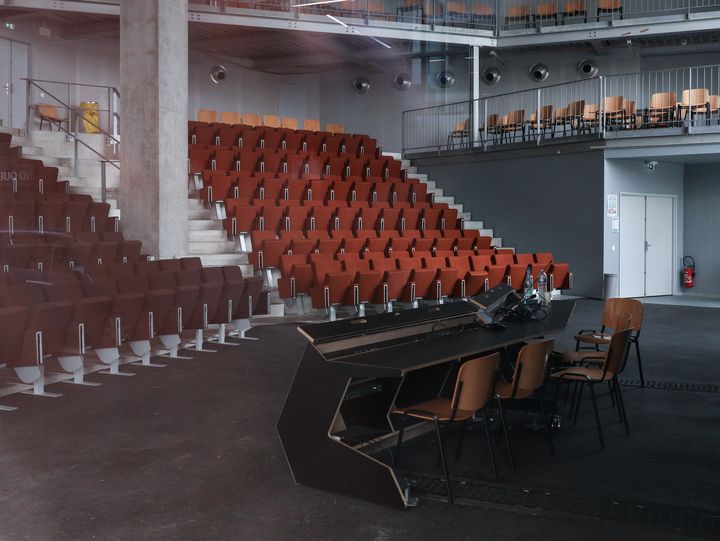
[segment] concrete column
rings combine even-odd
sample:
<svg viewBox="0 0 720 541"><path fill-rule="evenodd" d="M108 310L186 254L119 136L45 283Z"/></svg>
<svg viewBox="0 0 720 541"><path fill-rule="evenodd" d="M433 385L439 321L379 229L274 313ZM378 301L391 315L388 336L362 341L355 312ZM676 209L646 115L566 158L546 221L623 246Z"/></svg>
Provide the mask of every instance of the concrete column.
<svg viewBox="0 0 720 541"><path fill-rule="evenodd" d="M472 100L472 116L470 139L472 146L481 140L479 129L484 126L484 122L482 106L480 99L480 47L476 46L469 47L469 59L471 79L471 94L470 98Z"/></svg>
<svg viewBox="0 0 720 541"><path fill-rule="evenodd" d="M120 3L121 147L120 209L123 232L126 237L143 241L143 252L164 259L187 253L187 114L188 90L188 0L124 0Z"/></svg>

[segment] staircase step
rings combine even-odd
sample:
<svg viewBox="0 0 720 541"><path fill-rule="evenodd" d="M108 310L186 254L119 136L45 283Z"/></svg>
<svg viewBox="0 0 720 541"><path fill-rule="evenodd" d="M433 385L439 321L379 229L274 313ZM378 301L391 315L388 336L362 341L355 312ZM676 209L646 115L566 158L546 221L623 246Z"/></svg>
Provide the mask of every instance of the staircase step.
<svg viewBox="0 0 720 541"><path fill-rule="evenodd" d="M503 247L502 240L502 238L498 237L493 237L491 244L492 247L499 247L497 248Z"/></svg>
<svg viewBox="0 0 720 541"><path fill-rule="evenodd" d="M74 161L70 158L62 157L54 157L46 155L40 154L36 154L28 152L25 152L25 146L23 152L23 157L29 159L42 160L45 166L56 167L64 166L65 167L71 167Z"/></svg>
<svg viewBox="0 0 720 541"><path fill-rule="evenodd" d="M441 203L454 204L455 200L454 196L436 196L435 199L434 199L436 203Z"/></svg>
<svg viewBox="0 0 720 541"><path fill-rule="evenodd" d="M493 229L482 229L481 227L480 231L480 235L482 236L489 237L494 237L494 233Z"/></svg>
<svg viewBox="0 0 720 541"><path fill-rule="evenodd" d="M483 228L483 222L481 221L466 220L464 223L464 228L467 229L478 229L478 230Z"/></svg>
<svg viewBox="0 0 720 541"><path fill-rule="evenodd" d="M199 209L188 210L188 220L197 220L208 221L212 219L212 214L210 210L201 208Z"/></svg>
<svg viewBox="0 0 720 541"><path fill-rule="evenodd" d="M472 216L471 213L467 212L459 212L458 216L467 222L472 220Z"/></svg>
<svg viewBox="0 0 720 541"><path fill-rule="evenodd" d="M214 229L210 230L188 230L188 240L191 242L198 241L196 242L215 241L227 241L227 235L225 230L221 229Z"/></svg>
<svg viewBox="0 0 720 541"><path fill-rule="evenodd" d="M253 266L248 264L247 254L233 253L226 252L228 253L208 254L197 254L200 258L204 265L211 266L215 266L236 265L240 266L243 275L248 276L254 275L254 271Z"/></svg>
<svg viewBox="0 0 720 541"><path fill-rule="evenodd" d="M387 152L383 150L382 155L388 157L390 157L397 160L402 160L402 158L401 153Z"/></svg>
<svg viewBox="0 0 720 541"><path fill-rule="evenodd" d="M425 183L427 186L428 190L437 188L436 182L434 181L429 180L425 181Z"/></svg>
<svg viewBox="0 0 720 541"><path fill-rule="evenodd" d="M437 203L438 198L443 197L444 193L443 189L441 188L433 188L426 191L435 195L435 199Z"/></svg>
<svg viewBox="0 0 720 541"><path fill-rule="evenodd" d="M188 252L193 255L210 254L216 254L233 252L235 248L235 242L231 240L222 239L224 240L198 241L188 241Z"/></svg>
<svg viewBox="0 0 720 541"><path fill-rule="evenodd" d="M428 178L428 174L422 174L415 172L414 173L408 172L408 178L413 179L417 179L423 182L427 182Z"/></svg>
<svg viewBox="0 0 720 541"><path fill-rule="evenodd" d="M204 202L202 199L198 198L188 198L188 210L204 209Z"/></svg>
<svg viewBox="0 0 720 541"><path fill-rule="evenodd" d="M210 219L206 220L202 219L191 219L188 223L188 231L199 231L222 230L223 226L222 221Z"/></svg>

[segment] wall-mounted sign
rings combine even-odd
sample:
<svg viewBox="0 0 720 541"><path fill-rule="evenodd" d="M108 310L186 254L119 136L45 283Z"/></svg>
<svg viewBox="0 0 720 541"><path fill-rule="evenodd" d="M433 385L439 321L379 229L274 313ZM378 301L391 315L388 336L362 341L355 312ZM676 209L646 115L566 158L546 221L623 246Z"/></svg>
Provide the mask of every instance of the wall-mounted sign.
<svg viewBox="0 0 720 541"><path fill-rule="evenodd" d="M607 194L607 217L614 218L618 216L618 194Z"/></svg>

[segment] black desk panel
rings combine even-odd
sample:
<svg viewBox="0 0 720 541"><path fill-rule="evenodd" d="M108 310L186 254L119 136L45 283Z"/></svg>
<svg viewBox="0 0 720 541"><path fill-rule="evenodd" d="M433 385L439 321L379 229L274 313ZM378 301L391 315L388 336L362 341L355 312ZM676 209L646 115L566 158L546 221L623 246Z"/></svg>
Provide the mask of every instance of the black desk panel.
<svg viewBox="0 0 720 541"><path fill-rule="evenodd" d="M408 373L476 355L562 331L565 327L574 307L574 301L553 301L546 318L541 321L509 322L507 330L495 331L467 325L440 331L390 347L348 355L332 360L327 359L310 343L306 347L277 424L277 429L294 479L297 483L396 507L406 506L405 495L392 467L366 454L372 447L344 441L333 434L333 428L352 382L376 379L399 384ZM334 323L313 326L313 337L340 335ZM377 393L378 400L389 410L387 393ZM386 437L392 437L394 431L388 419ZM318 328L325 325L334 325L325 331ZM366 317L370 320L384 315Z"/></svg>

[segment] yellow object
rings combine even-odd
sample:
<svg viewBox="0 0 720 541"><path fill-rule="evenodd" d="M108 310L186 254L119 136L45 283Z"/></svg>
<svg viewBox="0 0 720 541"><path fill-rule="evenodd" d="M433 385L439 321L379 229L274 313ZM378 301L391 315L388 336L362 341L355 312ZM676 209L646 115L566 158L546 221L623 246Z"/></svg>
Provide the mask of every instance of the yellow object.
<svg viewBox="0 0 720 541"><path fill-rule="evenodd" d="M99 133L99 124L98 103L93 101L80 102L80 108L82 109L83 127L83 131L86 133Z"/></svg>

